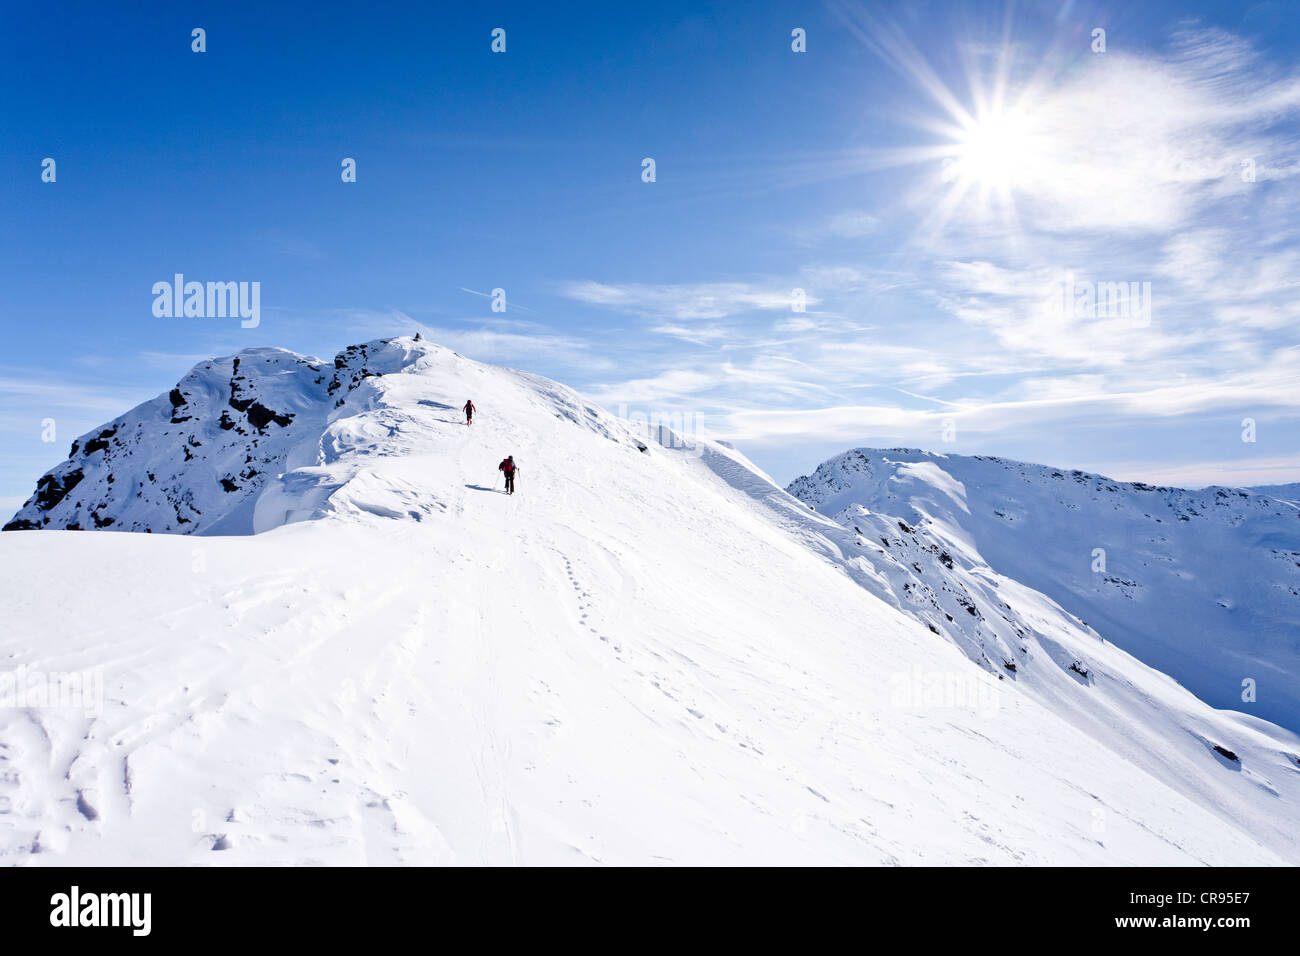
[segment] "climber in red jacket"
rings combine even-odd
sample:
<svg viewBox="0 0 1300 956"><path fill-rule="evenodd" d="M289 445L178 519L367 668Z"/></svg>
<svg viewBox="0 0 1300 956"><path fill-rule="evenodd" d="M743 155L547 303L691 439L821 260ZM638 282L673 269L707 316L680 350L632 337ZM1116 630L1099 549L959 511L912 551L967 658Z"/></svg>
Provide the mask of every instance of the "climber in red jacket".
<svg viewBox="0 0 1300 956"><path fill-rule="evenodd" d="M475 411L475 407L471 399L467 401L462 410L464 411L467 421L467 425L472 425L472 419Z"/></svg>
<svg viewBox="0 0 1300 956"><path fill-rule="evenodd" d="M506 490L507 494L513 494L514 490L515 479L518 469L513 459L512 455L505 458L498 466L499 470L504 473Z"/></svg>

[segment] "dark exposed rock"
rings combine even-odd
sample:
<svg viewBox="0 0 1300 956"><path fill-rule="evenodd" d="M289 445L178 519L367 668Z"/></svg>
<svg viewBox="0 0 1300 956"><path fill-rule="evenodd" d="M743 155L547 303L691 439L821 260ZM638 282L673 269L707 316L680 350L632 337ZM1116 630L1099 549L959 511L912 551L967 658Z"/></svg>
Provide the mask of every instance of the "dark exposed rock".
<svg viewBox="0 0 1300 956"><path fill-rule="evenodd" d="M241 389L240 382L245 380L244 376L238 374L240 360L236 357L233 362L232 377L230 381L230 392L229 405L238 411L245 412L253 403L254 399L248 398L239 398L238 394Z"/></svg>
<svg viewBox="0 0 1300 956"><path fill-rule="evenodd" d="M277 413L258 402L253 402L248 409L248 420L254 427L261 429L271 422L274 422L281 427L285 427L292 421L293 415Z"/></svg>
<svg viewBox="0 0 1300 956"><path fill-rule="evenodd" d="M53 474L47 474L38 480L35 501L38 508L47 511L59 504L63 499L84 477L84 472L79 468L65 474L61 477Z"/></svg>
<svg viewBox="0 0 1300 956"><path fill-rule="evenodd" d="M113 428L102 431L97 436L86 443L84 453L88 455L100 450L106 450L109 446L108 439L115 435L118 427L114 426Z"/></svg>

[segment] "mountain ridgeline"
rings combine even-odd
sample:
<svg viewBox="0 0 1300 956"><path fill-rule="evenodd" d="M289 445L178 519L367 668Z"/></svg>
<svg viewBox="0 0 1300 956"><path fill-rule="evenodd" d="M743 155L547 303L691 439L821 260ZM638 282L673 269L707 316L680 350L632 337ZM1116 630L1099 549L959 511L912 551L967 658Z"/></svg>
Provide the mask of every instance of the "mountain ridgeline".
<svg viewBox="0 0 1300 956"><path fill-rule="evenodd" d="M1296 485L1259 490L1215 487L1191 490L1116 481L1097 475L984 456L943 455L912 449L856 449L834 457L787 487L792 495L874 540L899 537L902 525L920 553L896 564L905 590L932 619L929 593L964 595L953 599L971 615L997 616L978 593L998 578L1009 579L1045 595L1089 629L1177 679L1215 707L1246 711L1300 730L1300 508L1292 500Z"/></svg>

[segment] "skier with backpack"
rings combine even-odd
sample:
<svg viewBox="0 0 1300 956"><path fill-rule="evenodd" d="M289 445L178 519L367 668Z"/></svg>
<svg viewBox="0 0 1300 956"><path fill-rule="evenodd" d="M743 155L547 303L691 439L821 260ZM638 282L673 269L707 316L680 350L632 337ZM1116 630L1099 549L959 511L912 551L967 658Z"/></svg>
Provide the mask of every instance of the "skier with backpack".
<svg viewBox="0 0 1300 956"><path fill-rule="evenodd" d="M515 463L512 455L509 455L499 464L498 469L504 473L505 477L505 484L506 492L512 495L514 491L515 477L519 469Z"/></svg>
<svg viewBox="0 0 1300 956"><path fill-rule="evenodd" d="M466 416L467 421L467 425L472 425L472 421L473 415L476 410L472 400L467 400L466 404L463 406L463 410Z"/></svg>

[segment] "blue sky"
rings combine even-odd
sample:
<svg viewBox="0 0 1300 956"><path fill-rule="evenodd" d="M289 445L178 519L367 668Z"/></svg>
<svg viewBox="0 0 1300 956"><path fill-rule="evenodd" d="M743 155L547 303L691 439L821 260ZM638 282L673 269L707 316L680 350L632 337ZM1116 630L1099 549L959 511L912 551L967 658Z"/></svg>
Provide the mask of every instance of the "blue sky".
<svg viewBox="0 0 1300 956"><path fill-rule="evenodd" d="M328 357L355 341L417 330L472 357L540 372L575 386L612 409L679 417L734 442L783 483L852 445L900 445L1013 457L1163 483L1269 483L1300 480L1300 56L1298 3L696 3L614 4L302 4L65 4L10 9L0 45L0 96L5 104L0 267L6 349L0 361L0 504L14 509L78 434L169 388L200 358L268 344ZM247 330L235 319L154 317L152 285L179 272L191 280L261 282L261 325ZM1068 281L1072 288L1149 282L1150 311L1051 306L1048 291ZM340 181L342 158L356 158L357 182ZM191 28L206 29L207 52L191 52ZM494 314L487 292L505 289L507 311ZM489 49L495 27L506 29L506 53ZM57 181L41 182L43 158L56 160ZM656 182L642 182L642 158L655 158ZM806 53L790 49L793 28L806 30ZM56 442L42 442L44 419L54 419ZM1255 421L1255 442L1242 442L1244 418Z"/></svg>

